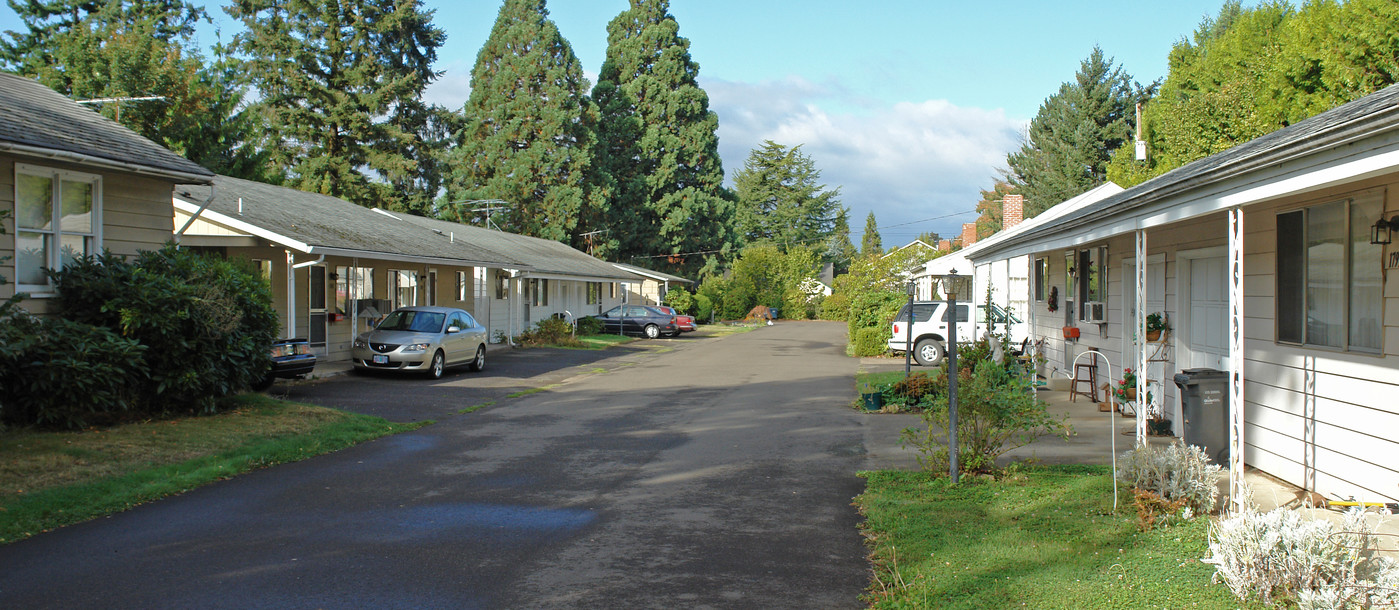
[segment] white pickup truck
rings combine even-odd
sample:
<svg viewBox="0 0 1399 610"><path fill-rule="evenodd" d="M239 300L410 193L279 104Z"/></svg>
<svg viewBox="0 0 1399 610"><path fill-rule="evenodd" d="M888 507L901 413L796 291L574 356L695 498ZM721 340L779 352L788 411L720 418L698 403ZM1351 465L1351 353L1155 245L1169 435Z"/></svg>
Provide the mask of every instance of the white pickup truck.
<svg viewBox="0 0 1399 610"><path fill-rule="evenodd" d="M905 304L893 321L887 348L895 352L905 352L911 344L914 359L921 365L930 366L938 364L944 356L948 332L948 304L944 301L913 302L913 320L911 336L908 331L909 321L909 305ZM988 321L994 322L998 333L1013 332L1021 325L1021 320L997 305L991 304L989 314L986 305L958 302L957 307L957 334L959 343L969 343L986 330ZM972 320L973 306L976 310L977 318ZM1018 341L1021 337L1011 336L1012 343Z"/></svg>

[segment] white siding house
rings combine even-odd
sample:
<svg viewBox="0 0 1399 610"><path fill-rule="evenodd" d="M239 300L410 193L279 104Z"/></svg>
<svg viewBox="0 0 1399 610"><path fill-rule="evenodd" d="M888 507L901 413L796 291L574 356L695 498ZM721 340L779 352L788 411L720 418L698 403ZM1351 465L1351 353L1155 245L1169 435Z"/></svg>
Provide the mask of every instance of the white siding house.
<svg viewBox="0 0 1399 610"><path fill-rule="evenodd" d="M1394 217L1399 203L1399 88L1390 88L1076 209L971 253L974 263L1024 266L1032 284L1043 278L1030 308L1034 335L1049 346L1047 374L1067 374L1075 355L1096 348L1115 364L1145 371L1155 398L1180 434L1183 420L1172 377L1183 369L1209 367L1230 374L1229 433L1237 450L1229 458L1236 474L1244 463L1326 497L1394 502L1399 495L1399 402L1387 396L1399 390L1399 285L1387 282L1388 272L1399 266L1399 246L1371 243L1377 221ZM1156 311L1168 317L1172 329L1159 343L1143 340L1145 316ZM1380 226L1379 241L1389 241L1390 228Z"/></svg>

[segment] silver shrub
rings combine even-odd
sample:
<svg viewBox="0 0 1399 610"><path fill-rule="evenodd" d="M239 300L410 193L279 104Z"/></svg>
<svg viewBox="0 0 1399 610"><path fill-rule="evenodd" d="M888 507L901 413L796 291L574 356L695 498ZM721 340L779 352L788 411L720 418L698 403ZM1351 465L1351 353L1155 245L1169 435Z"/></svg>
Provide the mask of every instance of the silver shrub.
<svg viewBox="0 0 1399 610"><path fill-rule="evenodd" d="M1123 454L1119 462L1119 478L1123 483L1141 490L1153 492L1168 500L1185 500L1190 510L1198 515L1213 512L1217 502L1218 490L1216 483L1221 466L1210 463L1208 456L1200 448L1177 441L1167 445L1142 445Z"/></svg>
<svg viewBox="0 0 1399 610"><path fill-rule="evenodd" d="M1341 524L1306 518L1294 510L1280 508L1266 513L1247 510L1223 518L1211 527L1209 547L1212 558L1204 560L1216 566L1215 580L1224 582L1238 599L1245 600L1256 593L1266 605L1276 596L1293 599L1302 610L1390 607L1399 604L1399 562L1376 554L1378 546L1373 524L1358 507L1346 513Z"/></svg>

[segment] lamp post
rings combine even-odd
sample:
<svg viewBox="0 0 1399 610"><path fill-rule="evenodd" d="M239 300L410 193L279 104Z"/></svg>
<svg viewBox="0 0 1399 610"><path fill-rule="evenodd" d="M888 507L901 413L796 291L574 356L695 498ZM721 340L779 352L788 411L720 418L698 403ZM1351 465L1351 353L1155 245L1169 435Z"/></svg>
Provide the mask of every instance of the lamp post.
<svg viewBox="0 0 1399 610"><path fill-rule="evenodd" d="M916 287L915 282L911 280L907 283L906 290L908 296L907 313L908 311L906 333L905 366L905 378L909 377L911 373L911 357L913 348L912 335L912 329L914 322L914 298Z"/></svg>
<svg viewBox="0 0 1399 610"><path fill-rule="evenodd" d="M958 275L956 270L952 269L949 274L940 277L940 282L947 299L948 309L949 336L947 355L948 359L949 423L948 427L950 474L951 479L954 484L959 482L957 419L958 395L957 383L958 379L957 348L957 325L958 317L956 299L958 294L969 294L971 290L971 276Z"/></svg>

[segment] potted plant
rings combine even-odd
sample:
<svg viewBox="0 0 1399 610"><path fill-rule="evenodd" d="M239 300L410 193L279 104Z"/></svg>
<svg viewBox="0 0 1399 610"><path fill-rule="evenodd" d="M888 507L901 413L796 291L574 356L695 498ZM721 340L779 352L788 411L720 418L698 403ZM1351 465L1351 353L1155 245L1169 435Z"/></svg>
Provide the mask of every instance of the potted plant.
<svg viewBox="0 0 1399 610"><path fill-rule="evenodd" d="M1123 377L1118 383L1116 388L1112 390L1113 395L1119 403L1131 401L1135 401L1137 389L1137 377L1131 368L1125 368L1123 371Z"/></svg>
<svg viewBox="0 0 1399 610"><path fill-rule="evenodd" d="M1164 314L1160 312L1153 312L1146 317L1146 326L1147 340L1152 342L1159 341L1164 332L1170 330L1169 324Z"/></svg>

